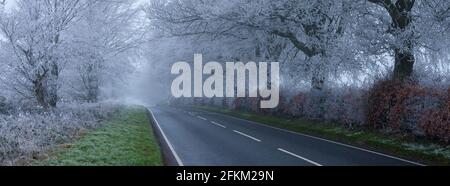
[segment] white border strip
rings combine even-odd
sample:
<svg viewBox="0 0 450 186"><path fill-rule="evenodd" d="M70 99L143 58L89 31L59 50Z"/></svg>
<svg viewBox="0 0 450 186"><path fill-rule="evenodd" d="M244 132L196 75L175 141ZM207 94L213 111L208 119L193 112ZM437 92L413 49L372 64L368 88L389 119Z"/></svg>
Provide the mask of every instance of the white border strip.
<svg viewBox="0 0 450 186"><path fill-rule="evenodd" d="M217 114L225 116L234 118L239 120L248 122L256 124L262 126L278 130L286 132L303 136L319 140L335 144L351 148L359 150L378 155L405 162L415 165L420 166L426 166L426 165L408 160L401 158L385 154L377 152L370 150L364 149L359 147L353 146L338 142L325 139L318 137L313 136L297 132L291 131L284 129L271 126L264 124L262 124L257 122L244 119L233 116L226 115L221 113L209 112L207 113L210 113Z"/></svg>
<svg viewBox="0 0 450 186"><path fill-rule="evenodd" d="M180 166L184 166L184 165L176 152L173 147L171 143L166 136L164 132L160 126L159 123L153 113L151 109L148 108L148 109L150 112L155 122L163 137L167 144L168 144L169 148L174 156L176 160L178 165Z"/></svg>

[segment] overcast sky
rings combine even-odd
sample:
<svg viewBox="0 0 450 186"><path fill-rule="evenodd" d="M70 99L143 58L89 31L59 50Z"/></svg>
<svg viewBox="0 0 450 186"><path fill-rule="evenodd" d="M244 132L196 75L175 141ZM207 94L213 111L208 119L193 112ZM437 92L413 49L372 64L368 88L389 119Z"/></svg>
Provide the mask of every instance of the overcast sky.
<svg viewBox="0 0 450 186"><path fill-rule="evenodd" d="M16 5L16 0L6 0L6 7L5 5L6 10L9 10Z"/></svg>

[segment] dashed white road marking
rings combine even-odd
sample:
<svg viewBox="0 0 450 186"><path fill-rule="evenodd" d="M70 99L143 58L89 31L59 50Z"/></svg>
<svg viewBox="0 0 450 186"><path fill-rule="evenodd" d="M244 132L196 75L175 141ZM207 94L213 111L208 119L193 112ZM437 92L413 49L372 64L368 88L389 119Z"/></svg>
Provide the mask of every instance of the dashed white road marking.
<svg viewBox="0 0 450 186"><path fill-rule="evenodd" d="M239 131L235 130L233 130L234 132L246 137L256 141L259 142L260 142L262 141L254 137Z"/></svg>
<svg viewBox="0 0 450 186"><path fill-rule="evenodd" d="M199 116L196 117L199 118L199 119L207 121L207 119L203 117Z"/></svg>
<svg viewBox="0 0 450 186"><path fill-rule="evenodd" d="M301 156L288 151L281 148L278 148L278 150L285 153L298 158L308 162L309 163L310 163L316 166L322 166L322 165L318 163L308 159Z"/></svg>
<svg viewBox="0 0 450 186"><path fill-rule="evenodd" d="M215 125L223 128L227 128L227 127L223 125L213 121L210 121L211 123Z"/></svg>
<svg viewBox="0 0 450 186"><path fill-rule="evenodd" d="M281 131L306 137L311 138L322 141L327 142L346 147L358 150L377 155L382 156L401 161L412 164L418 166L426 166L426 165L416 162L401 158L393 156L378 152L358 147L330 140L310 135L298 132L291 131L289 130L271 126L264 124L259 123L257 122L244 119L228 115L219 113L211 113L213 114L225 116L233 118L239 120L244 121L258 125L264 127L270 128Z"/></svg>

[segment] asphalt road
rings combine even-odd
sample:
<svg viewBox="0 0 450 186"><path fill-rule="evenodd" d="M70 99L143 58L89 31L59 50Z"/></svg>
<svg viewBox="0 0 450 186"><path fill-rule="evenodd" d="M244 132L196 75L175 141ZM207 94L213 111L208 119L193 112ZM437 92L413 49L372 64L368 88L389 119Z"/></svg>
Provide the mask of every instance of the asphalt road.
<svg viewBox="0 0 450 186"><path fill-rule="evenodd" d="M150 109L152 116L156 122L157 130L164 135L162 139L167 143L178 165L197 166L317 166L416 166L421 164L392 156L344 144L324 139L271 127L261 124L221 114L191 109L164 107L155 107Z"/></svg>

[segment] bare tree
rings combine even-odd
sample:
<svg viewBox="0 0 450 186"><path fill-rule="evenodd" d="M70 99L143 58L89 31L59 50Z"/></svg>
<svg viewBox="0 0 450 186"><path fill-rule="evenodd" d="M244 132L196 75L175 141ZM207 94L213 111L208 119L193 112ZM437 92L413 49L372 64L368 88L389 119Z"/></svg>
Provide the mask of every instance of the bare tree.
<svg viewBox="0 0 450 186"><path fill-rule="evenodd" d="M404 79L412 76L415 61L414 52L413 53L414 44L412 39L413 35L406 37L402 36L409 28L413 22L412 9L415 3L415 0L397 0L395 3L390 0L370 0L368 1L381 6L385 8L392 20L391 25L391 29L388 31L395 37L399 38L404 37L401 45L393 49L395 54L395 58L394 79Z"/></svg>
<svg viewBox="0 0 450 186"><path fill-rule="evenodd" d="M410 79L413 75L417 54L424 50L432 50L437 51L442 49L448 47L448 35L450 12L450 5L447 1L435 0L424 0L420 1L410 0L367 0L371 4L366 6L364 2L359 8L360 13L358 17L362 17L359 21L360 32L364 32L364 37L359 39L369 39L367 48L372 48L371 52L380 54L383 53L390 53L394 59L394 63L393 78L400 80ZM371 27L372 31L366 28Z"/></svg>
<svg viewBox="0 0 450 186"><path fill-rule="evenodd" d="M71 84L70 92L76 91L76 97L91 102L96 102L99 98L101 85L114 82L119 82L121 77L129 72L130 59L128 59L123 56L136 55L131 53L136 51L144 40L144 32L138 22L138 15L139 11L133 7L134 1L124 0L118 1L89 1L81 19L72 27L70 35L71 49L76 53L68 59L72 61L71 70L77 76L67 81Z"/></svg>
<svg viewBox="0 0 450 186"><path fill-rule="evenodd" d="M82 8L82 3L78 0L71 1L57 0L41 0L37 1L18 1L18 11L1 18L1 30L3 35L7 37L9 45L13 51L17 60L12 66L22 78L17 78L22 89L31 93L39 105L45 108L56 106L58 99L58 80L60 71L59 66L63 53L59 50L62 43L60 38L63 31L67 29Z"/></svg>
<svg viewBox="0 0 450 186"><path fill-rule="evenodd" d="M321 58L311 63L312 81L312 88L319 90L323 89L324 84L328 75L325 63L327 63L327 58L333 55L329 49L336 45L345 28L346 18L350 3L346 1L323 1L319 0L311 1L267 1L263 0L253 1L202 1L198 0L180 1L153 1L146 9L147 15L155 24L157 28L162 30L164 34L174 36L205 35L209 35L215 38L220 37L234 37L246 39L257 32L265 34L268 39L274 36L286 39L293 46L308 58ZM262 48L255 47L255 51ZM282 49L275 53L281 53ZM273 47L269 45L266 47Z"/></svg>

